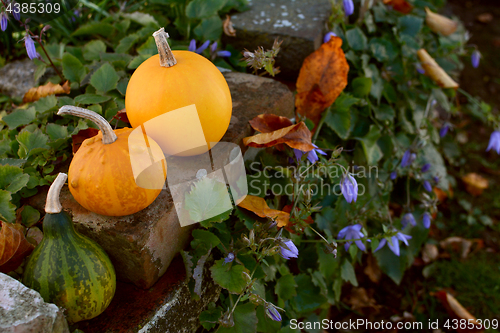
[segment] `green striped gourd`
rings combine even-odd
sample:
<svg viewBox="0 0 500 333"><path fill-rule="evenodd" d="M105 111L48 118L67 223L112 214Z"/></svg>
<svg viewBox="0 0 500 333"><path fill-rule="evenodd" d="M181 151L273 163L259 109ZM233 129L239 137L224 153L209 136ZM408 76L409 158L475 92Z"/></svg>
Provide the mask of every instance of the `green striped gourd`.
<svg viewBox="0 0 500 333"><path fill-rule="evenodd" d="M62 207L59 201L60 191L67 178L66 174L60 173L51 186L49 190L45 209L46 213L43 224L44 238L32 253L25 268L23 279L25 285L39 292L45 301L55 304L67 310L66 314L68 321L72 323L93 318L102 313L110 303L114 295L116 287L116 277L114 268L109 258L105 252L97 243L75 231L71 218L67 213L62 211Z"/></svg>

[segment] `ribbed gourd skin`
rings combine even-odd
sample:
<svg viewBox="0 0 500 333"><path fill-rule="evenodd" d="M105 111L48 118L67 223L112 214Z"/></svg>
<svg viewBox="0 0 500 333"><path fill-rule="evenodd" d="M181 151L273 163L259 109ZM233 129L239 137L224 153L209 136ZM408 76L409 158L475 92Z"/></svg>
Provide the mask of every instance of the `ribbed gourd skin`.
<svg viewBox="0 0 500 333"><path fill-rule="evenodd" d="M116 287L116 277L114 268L109 258L103 249L94 241L78 233L74 229L72 221L67 213L62 212L57 214L46 214L43 225L44 237L42 241L35 249L29 259L24 271L23 282L26 286L38 291L46 302L53 303L67 310L66 315L68 321L72 323L93 318L102 313L110 303L114 295Z"/></svg>

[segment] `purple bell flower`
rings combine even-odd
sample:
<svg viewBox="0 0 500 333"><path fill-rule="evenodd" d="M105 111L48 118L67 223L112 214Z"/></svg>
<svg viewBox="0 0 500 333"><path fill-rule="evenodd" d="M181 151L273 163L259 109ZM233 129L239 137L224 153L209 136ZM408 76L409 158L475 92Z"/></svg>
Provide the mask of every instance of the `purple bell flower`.
<svg viewBox="0 0 500 333"><path fill-rule="evenodd" d="M317 145L313 144L313 146L316 148L308 152L307 153L307 159L313 164L319 160L317 153L324 155L328 155L325 152L320 149L319 149ZM302 157L305 153L302 151L298 149L294 149L294 153L296 158L299 163Z"/></svg>
<svg viewBox="0 0 500 333"><path fill-rule="evenodd" d="M337 37L337 35L333 32L329 31L331 32L329 32L326 34L325 34L324 38L323 43L325 43L329 41L330 41L331 37Z"/></svg>
<svg viewBox="0 0 500 333"><path fill-rule="evenodd" d="M195 53L201 54L205 49L207 49L210 43L210 41L208 40L204 42L200 47L195 50Z"/></svg>
<svg viewBox="0 0 500 333"><path fill-rule="evenodd" d="M227 256L226 257L225 259L224 257L224 261L223 265L228 264L226 263L231 263L233 260L234 262L235 256L233 252L229 252Z"/></svg>
<svg viewBox="0 0 500 333"><path fill-rule="evenodd" d="M387 243L390 249L395 255L400 256L400 251L399 242L400 240L408 246L408 242L407 240L412 238L411 236L403 234L399 231L396 235L391 237L391 242L387 242L387 238L384 238L380 241L379 246L373 251L375 252L379 250L384 246L385 246Z"/></svg>
<svg viewBox="0 0 500 333"><path fill-rule="evenodd" d="M403 228L406 228L407 225L410 224L413 226L416 226L416 222L414 217L412 213L408 213L404 215L401 221L402 223Z"/></svg>
<svg viewBox="0 0 500 333"><path fill-rule="evenodd" d="M422 222L423 222L423 226L428 229L430 228L431 220L431 215L427 212L426 211L423 215Z"/></svg>
<svg viewBox="0 0 500 333"><path fill-rule="evenodd" d="M478 68L480 63L481 54L478 50L474 50L471 56L471 61L472 65L474 68Z"/></svg>
<svg viewBox="0 0 500 333"><path fill-rule="evenodd" d="M423 165L421 169L421 172L424 173L428 172L430 169L432 165L429 163L427 163Z"/></svg>
<svg viewBox="0 0 500 333"><path fill-rule="evenodd" d="M486 150L486 151L490 151L492 149L498 153L496 154L500 154L500 131L495 131L491 134L488 146Z"/></svg>
<svg viewBox="0 0 500 333"><path fill-rule="evenodd" d="M13 10L12 9L12 14L15 19L19 21L21 16L20 15L20 7L16 6L15 7L16 1L11 1L12 6ZM18 9L19 7L19 11Z"/></svg>
<svg viewBox="0 0 500 333"><path fill-rule="evenodd" d="M0 28L3 32L4 31L7 29L8 22L8 18L6 13L4 12L0 12Z"/></svg>
<svg viewBox="0 0 500 333"><path fill-rule="evenodd" d="M415 66L418 73L421 74L425 74L425 70L420 63L417 63Z"/></svg>
<svg viewBox="0 0 500 333"><path fill-rule="evenodd" d="M442 126L439 132L440 137L443 138L447 133L450 127L449 124L446 124Z"/></svg>
<svg viewBox="0 0 500 333"><path fill-rule="evenodd" d="M401 163L401 167L403 167L403 168L411 165L416 158L416 154L411 152L409 148L408 150L406 150L402 158Z"/></svg>
<svg viewBox="0 0 500 333"><path fill-rule="evenodd" d="M35 45L33 40L29 34L27 33L24 39L25 43L26 50L29 58L32 60L38 57L38 53L36 51Z"/></svg>
<svg viewBox="0 0 500 333"><path fill-rule="evenodd" d="M423 183L423 186L426 191L431 192L432 192L432 187L429 181L425 180Z"/></svg>
<svg viewBox="0 0 500 333"><path fill-rule="evenodd" d="M358 194L358 186L357 182L354 177L347 173L346 175L345 173L341 182L341 191L343 195L348 203L356 202Z"/></svg>
<svg viewBox="0 0 500 333"><path fill-rule="evenodd" d="M391 180L395 180L397 177L397 171L393 171L392 173L391 171L390 178Z"/></svg>
<svg viewBox="0 0 500 333"><path fill-rule="evenodd" d="M212 54L213 53L216 52L218 44L216 41L210 46L210 50Z"/></svg>
<svg viewBox="0 0 500 333"><path fill-rule="evenodd" d="M218 51L217 54L218 57L229 57L231 56L231 52L226 50L222 51Z"/></svg>
<svg viewBox="0 0 500 333"><path fill-rule="evenodd" d="M281 255L284 259L288 260L292 258L297 258L299 253L298 249L297 248L291 240L287 239L288 240L284 240L284 244L289 248L287 249L282 246L280 247Z"/></svg>
<svg viewBox="0 0 500 333"><path fill-rule="evenodd" d="M339 231L338 238L347 240L350 239L356 239L354 242L361 251L365 251L367 249L366 248L363 242L358 239L366 237L360 231L362 228L361 224L354 224L356 225L351 225L344 228ZM344 246L347 252L349 248L352 243L351 241L347 242L346 242Z"/></svg>
<svg viewBox="0 0 500 333"><path fill-rule="evenodd" d="M189 51L194 52L195 52L196 48L196 40L194 39L193 38L190 42L188 49Z"/></svg>
<svg viewBox="0 0 500 333"><path fill-rule="evenodd" d="M273 304L269 303L267 303L265 307L265 312L268 317L275 321L281 321L282 319L281 315L280 314Z"/></svg>
<svg viewBox="0 0 500 333"><path fill-rule="evenodd" d="M352 0L343 0L343 6L345 15L348 16L352 15L354 12L354 5Z"/></svg>

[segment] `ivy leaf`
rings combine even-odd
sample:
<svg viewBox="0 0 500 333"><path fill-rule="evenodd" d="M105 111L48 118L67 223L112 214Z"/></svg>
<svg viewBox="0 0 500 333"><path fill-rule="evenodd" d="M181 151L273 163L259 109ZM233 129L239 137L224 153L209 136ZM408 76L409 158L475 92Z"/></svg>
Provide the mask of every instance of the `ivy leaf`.
<svg viewBox="0 0 500 333"><path fill-rule="evenodd" d="M377 144L377 140L381 137L380 131L376 125L372 124L370 127L369 131L364 137L360 138L355 138L360 141L363 147L367 161L368 165L373 165L377 163L383 156L383 154L380 148Z"/></svg>
<svg viewBox="0 0 500 333"><path fill-rule="evenodd" d="M72 36L95 35L100 35L106 37L108 37L114 32L115 28L110 24L102 22L90 22L92 23L85 24L80 27L74 32L73 31Z"/></svg>
<svg viewBox="0 0 500 333"><path fill-rule="evenodd" d="M408 266L407 251L406 247L400 246L400 256L396 256L390 249L388 246L384 246L384 247L375 253L373 254L377 259L378 264L381 270L392 279L395 283L399 285L402 279L407 266Z"/></svg>
<svg viewBox="0 0 500 333"><path fill-rule="evenodd" d="M24 130L19 133L16 138L19 143L19 149L18 153L19 157L24 158L28 158L32 154L49 148L50 147L46 144L48 140L48 136L42 133L40 129L36 129L35 131L31 132Z"/></svg>
<svg viewBox="0 0 500 333"><path fill-rule="evenodd" d="M209 1L203 0L194 0L189 3L186 7L185 13L188 18L195 18L199 19L211 17L217 14L218 11L223 8L227 1L228 0L213 0Z"/></svg>
<svg viewBox="0 0 500 333"><path fill-rule="evenodd" d="M80 83L86 74L86 70L78 58L69 53L65 53L62 59L63 73L64 77L71 82L76 82Z"/></svg>
<svg viewBox="0 0 500 333"><path fill-rule="evenodd" d="M115 49L116 54L117 53L125 53L137 42L140 37L138 34L134 33L135 34L128 35L122 39L120 41L118 45Z"/></svg>
<svg viewBox="0 0 500 333"><path fill-rule="evenodd" d="M10 202L12 198L10 192L3 190L0 189L0 220L13 223L16 217L15 213L16 207L16 206Z"/></svg>
<svg viewBox="0 0 500 333"><path fill-rule="evenodd" d="M52 123L49 123L46 127L46 132L51 140L55 141L59 139L64 139L68 137L68 133L67 128L68 127Z"/></svg>
<svg viewBox="0 0 500 333"><path fill-rule="evenodd" d="M100 59L100 54L106 52L106 46L103 41L99 40L93 40L85 45L83 49L83 55L84 59L89 61L98 60Z"/></svg>
<svg viewBox="0 0 500 333"><path fill-rule="evenodd" d="M102 103L107 101L111 98L109 96L105 96L93 94L83 94L76 97L75 98L75 102L78 104L86 105Z"/></svg>
<svg viewBox="0 0 500 333"><path fill-rule="evenodd" d="M118 81L120 78L113 67L109 63L105 63L97 70L93 74L90 79L90 83L98 92L102 92L104 93L116 88Z"/></svg>
<svg viewBox="0 0 500 333"><path fill-rule="evenodd" d="M348 30L346 33L346 38L349 44L353 50L358 51L365 50L367 46L367 39L363 32L357 26L356 28Z"/></svg>
<svg viewBox="0 0 500 333"><path fill-rule="evenodd" d="M423 18L418 17L413 15L405 15L398 18L398 22L397 22L400 33L414 37L419 33L422 27L423 22Z"/></svg>
<svg viewBox="0 0 500 333"><path fill-rule="evenodd" d="M325 121L326 125L332 129L341 139L345 140L349 137L350 133L351 123L351 117L350 113L343 110L330 109L326 116Z"/></svg>
<svg viewBox="0 0 500 333"><path fill-rule="evenodd" d="M201 243L205 244L208 248L214 248L221 243L220 239L214 234L211 232L207 230L199 229L195 229L192 234L194 239L191 243L193 248L195 248Z"/></svg>
<svg viewBox="0 0 500 333"><path fill-rule="evenodd" d="M196 222L204 221L218 216L227 213L227 218L232 209L232 205L226 185L218 181L207 177L205 177L194 183L193 187L190 192L185 194L185 208L189 213L191 219Z"/></svg>
<svg viewBox="0 0 500 333"><path fill-rule="evenodd" d="M2 120L8 125L10 129L14 129L20 126L29 124L30 123L36 118L36 112L34 107L31 107L27 109L20 109L16 110L8 115L3 117Z"/></svg>
<svg viewBox="0 0 500 333"><path fill-rule="evenodd" d="M319 307L327 301L325 297L321 294L320 289L313 284L310 276L306 274L300 274L294 277L295 281L297 284L297 295L291 299L291 302L296 310L296 311L301 312L308 312L313 311Z"/></svg>
<svg viewBox="0 0 500 333"><path fill-rule="evenodd" d="M286 274L288 275L284 275L279 278L276 284L275 291L278 296L284 301L288 300L297 295L296 288L297 288L297 284L291 274Z"/></svg>
<svg viewBox="0 0 500 333"><path fill-rule="evenodd" d="M219 318L222 316L222 312L223 312L222 308L218 306L212 309L208 309L200 313L199 318L201 324L206 330L210 330L215 327L218 322Z"/></svg>
<svg viewBox="0 0 500 333"><path fill-rule="evenodd" d="M352 81L353 95L357 97L364 97L366 96L370 93L372 84L372 79L367 77L357 77Z"/></svg>
<svg viewBox="0 0 500 333"><path fill-rule="evenodd" d="M222 260L217 260L215 265L210 268L212 277L215 282L220 286L226 289L231 293L238 294L242 292L246 286L247 282L243 275L243 271L248 273L248 270L243 266L235 263L229 264L224 264L224 259L220 259Z"/></svg>
<svg viewBox="0 0 500 333"><path fill-rule="evenodd" d="M349 282L354 286L358 286L358 284L354 269L350 261L346 260L345 259L341 267L341 276L344 281L348 281Z"/></svg>
<svg viewBox="0 0 500 333"><path fill-rule="evenodd" d="M41 98L33 104L33 105L38 113L40 113L48 111L53 108L57 106L57 100L56 96L52 95L49 96Z"/></svg>
<svg viewBox="0 0 500 333"><path fill-rule="evenodd" d="M234 327L220 327L217 331L217 333L252 333L257 332L257 325L258 321L255 309L255 305L250 302L244 304L239 304L236 308L234 312Z"/></svg>
<svg viewBox="0 0 500 333"><path fill-rule="evenodd" d="M217 40L222 33L222 22L218 15L216 15L206 19L202 20L200 24L193 30L197 37L201 40Z"/></svg>

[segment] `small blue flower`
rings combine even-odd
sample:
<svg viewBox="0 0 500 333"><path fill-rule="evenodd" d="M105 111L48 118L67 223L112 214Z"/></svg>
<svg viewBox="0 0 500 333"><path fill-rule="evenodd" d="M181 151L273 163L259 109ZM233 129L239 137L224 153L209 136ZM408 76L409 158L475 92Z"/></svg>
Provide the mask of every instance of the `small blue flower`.
<svg viewBox="0 0 500 333"><path fill-rule="evenodd" d="M231 56L231 52L226 50L222 51L218 51L217 53L217 56L222 57L229 57Z"/></svg>
<svg viewBox="0 0 500 333"><path fill-rule="evenodd" d="M30 35L27 32L25 39L24 37L25 42L25 46L27 51L28 56L31 60L34 59L38 57L38 54L35 47L34 42Z"/></svg>
<svg viewBox="0 0 500 333"><path fill-rule="evenodd" d="M227 256L226 257L225 259L224 257L224 261L223 265L225 265L225 264L233 262L233 261L235 258L235 256L233 252L229 252Z"/></svg>
<svg viewBox="0 0 500 333"><path fill-rule="evenodd" d="M375 252L381 249L387 243L391 251L396 255L399 256L400 254L399 240L403 241L408 247L408 242L407 240L412 238L411 236L403 234L399 231L396 235L391 237L391 242L387 242L387 239L384 238L380 241L379 246L373 251Z"/></svg>
<svg viewBox="0 0 500 333"><path fill-rule="evenodd" d="M478 68L480 63L481 54L478 50L474 50L471 56L471 61L472 65L474 68Z"/></svg>
<svg viewBox="0 0 500 333"><path fill-rule="evenodd" d="M200 47L195 50L195 53L201 54L205 49L207 49L210 43L210 41L208 40L204 42Z"/></svg>
<svg viewBox="0 0 500 333"><path fill-rule="evenodd" d="M218 44L216 40L210 47L210 49L211 53L215 53L217 49Z"/></svg>
<svg viewBox="0 0 500 333"><path fill-rule="evenodd" d="M356 239L354 242L361 251L365 251L367 249L366 248L363 242L358 239L366 237L360 231L362 228L361 224L354 224L356 225L351 225L344 228L339 231L338 238L347 240L350 239ZM345 249L347 252L349 248L352 243L351 241L345 243Z"/></svg>
<svg viewBox="0 0 500 333"><path fill-rule="evenodd" d="M446 124L442 126L439 132L440 137L443 138L447 133L450 127L449 124Z"/></svg>
<svg viewBox="0 0 500 333"><path fill-rule="evenodd" d="M265 307L265 311L267 316L273 320L276 321L281 321L282 319L281 315L280 314L273 304L269 303L267 303Z"/></svg>
<svg viewBox="0 0 500 333"><path fill-rule="evenodd" d="M354 5L352 0L343 0L343 6L345 15L348 16L352 15L354 12Z"/></svg>
<svg viewBox="0 0 500 333"><path fill-rule="evenodd" d="M429 163L427 163L423 165L421 169L421 172L425 173L429 171L432 165Z"/></svg>
<svg viewBox="0 0 500 333"><path fill-rule="evenodd" d="M499 153L500 155L500 131L495 131L491 134L488 146L486 151L488 151L492 149L496 151L498 155Z"/></svg>
<svg viewBox="0 0 500 333"><path fill-rule="evenodd" d="M19 21L20 19L20 7L14 5L17 3L14 1L12 1L11 3L12 5L12 9L13 7L12 13L14 18Z"/></svg>
<svg viewBox="0 0 500 333"><path fill-rule="evenodd" d="M351 174L347 173L346 174L345 173L341 182L341 191L343 195L348 203L356 202L358 194L358 186L357 182L354 177L351 176Z"/></svg>
<svg viewBox="0 0 500 333"><path fill-rule="evenodd" d="M392 173L391 171L390 178L391 180L395 180L397 177L397 171L393 171Z"/></svg>
<svg viewBox="0 0 500 333"><path fill-rule="evenodd" d="M4 31L7 29L8 22L8 18L6 13L4 12L0 12L0 28L3 32Z"/></svg>
<svg viewBox="0 0 500 333"><path fill-rule="evenodd" d="M329 32L326 34L325 34L323 42L325 43L330 41L331 39L331 37L337 37L337 35L333 32L329 31L331 32Z"/></svg>
<svg viewBox="0 0 500 333"><path fill-rule="evenodd" d="M432 192L432 187L429 181L425 180L423 183L423 186L426 191L431 192Z"/></svg>
<svg viewBox="0 0 500 333"><path fill-rule="evenodd" d="M317 153L319 153L323 155L327 155L325 152L318 148L318 146L314 144L311 144L316 148L308 152L307 153L307 159L313 164L317 161L319 160ZM302 157L305 153L302 151L298 149L294 149L294 153L296 158L299 163Z"/></svg>
<svg viewBox="0 0 500 333"><path fill-rule="evenodd" d="M297 258L299 253L298 249L297 248L291 240L287 239L282 242L289 248L287 249L282 246L280 247L281 255L284 259Z"/></svg>
<svg viewBox="0 0 500 333"><path fill-rule="evenodd" d="M437 176L434 176L433 179L436 184L438 184L440 180L441 179Z"/></svg>
<svg viewBox="0 0 500 333"><path fill-rule="evenodd" d="M190 42L188 49L189 51L194 52L195 52L196 48L196 40L194 39L193 38Z"/></svg>
<svg viewBox="0 0 500 333"><path fill-rule="evenodd" d="M410 224L413 226L416 226L416 222L414 217L412 213L408 213L403 216L401 221L403 228L406 228L407 225Z"/></svg>
<svg viewBox="0 0 500 333"><path fill-rule="evenodd" d="M409 148L408 150L406 150L402 158L401 163L401 167L403 167L403 168L408 166L411 165L416 158L416 154L411 152Z"/></svg>
<svg viewBox="0 0 500 333"><path fill-rule="evenodd" d="M426 211L423 215L423 219L422 220L424 227L428 229L430 228L431 220L431 215L427 212Z"/></svg>
<svg viewBox="0 0 500 333"><path fill-rule="evenodd" d="M425 70L420 63L417 63L415 66L418 73L421 74L425 74Z"/></svg>

